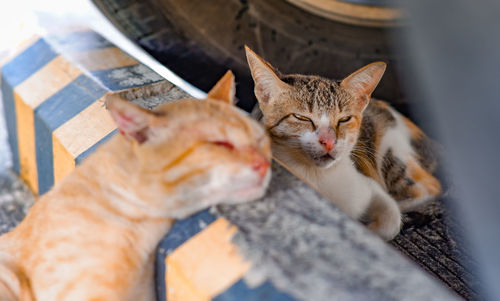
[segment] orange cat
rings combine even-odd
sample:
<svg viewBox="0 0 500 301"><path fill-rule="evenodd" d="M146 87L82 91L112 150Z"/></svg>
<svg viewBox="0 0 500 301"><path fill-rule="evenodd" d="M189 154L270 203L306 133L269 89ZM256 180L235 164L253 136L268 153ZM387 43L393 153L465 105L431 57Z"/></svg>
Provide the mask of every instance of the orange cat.
<svg viewBox="0 0 500 301"><path fill-rule="evenodd" d="M158 241L167 233L175 218L185 217L199 210L218 203L237 203L252 200L263 195L270 178L270 142L263 128L232 104L234 96L234 77L229 71L209 93L207 100L186 99L167 103L150 112L111 94L107 99L107 106L121 133L104 145L50 191L39 199L18 227L0 238L0 300L120 300L155 300L153 281L153 257Z"/></svg>

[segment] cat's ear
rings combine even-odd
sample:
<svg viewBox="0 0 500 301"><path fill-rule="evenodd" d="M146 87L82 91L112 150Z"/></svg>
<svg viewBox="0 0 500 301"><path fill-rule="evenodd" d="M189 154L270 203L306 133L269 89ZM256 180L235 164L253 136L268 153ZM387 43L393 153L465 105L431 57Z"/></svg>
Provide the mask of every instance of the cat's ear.
<svg viewBox="0 0 500 301"><path fill-rule="evenodd" d="M272 100L274 96L278 94L285 89L289 88L289 86L281 80L275 72L274 73L273 67L254 52L247 46L245 46L245 50L247 59L255 85L254 91L259 103L267 104Z"/></svg>
<svg viewBox="0 0 500 301"><path fill-rule="evenodd" d="M115 122L120 133L126 137L135 139L139 143L141 144L147 141L150 137L151 132L150 129L151 122L156 118L157 113L140 107L112 93L108 93L105 97L105 104Z"/></svg>
<svg viewBox="0 0 500 301"><path fill-rule="evenodd" d="M384 73L386 68L386 63L382 62L374 62L358 70L351 74L342 81L340 85L358 99L363 109L365 108L369 101L372 93L376 88Z"/></svg>
<svg viewBox="0 0 500 301"><path fill-rule="evenodd" d="M234 76L231 70L228 70L225 74L215 85L208 93L207 98L209 98L222 101L230 104L234 104L235 92L235 81Z"/></svg>

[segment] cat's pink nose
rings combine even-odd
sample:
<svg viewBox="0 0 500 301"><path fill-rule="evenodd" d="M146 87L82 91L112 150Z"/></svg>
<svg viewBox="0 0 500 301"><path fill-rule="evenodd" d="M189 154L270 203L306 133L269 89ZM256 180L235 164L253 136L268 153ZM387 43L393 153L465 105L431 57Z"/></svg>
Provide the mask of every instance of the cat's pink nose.
<svg viewBox="0 0 500 301"><path fill-rule="evenodd" d="M263 178L264 178L267 173L268 169L270 165L269 161L267 160L263 157L256 157L252 163L252 169L256 171L262 179Z"/></svg>
<svg viewBox="0 0 500 301"><path fill-rule="evenodd" d="M335 139L332 137L324 136L319 138L319 142L328 153L333 148L335 144Z"/></svg>
<svg viewBox="0 0 500 301"><path fill-rule="evenodd" d="M318 133L318 141L324 149L328 152L329 152L334 148L336 141L336 134L334 130L330 127L320 127Z"/></svg>

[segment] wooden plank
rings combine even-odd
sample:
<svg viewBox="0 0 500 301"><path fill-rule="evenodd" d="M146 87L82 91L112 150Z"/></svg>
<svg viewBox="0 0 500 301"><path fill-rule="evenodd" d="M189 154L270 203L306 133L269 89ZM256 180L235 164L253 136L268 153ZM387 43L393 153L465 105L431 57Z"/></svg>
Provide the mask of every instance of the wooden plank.
<svg viewBox="0 0 500 301"><path fill-rule="evenodd" d="M250 264L243 259L239 253L238 249L231 243L231 239L238 229L223 218L219 218L208 226L202 231L194 236L166 257L166 277L167 299L175 301L180 300L210 300L228 288L242 277L250 269Z"/></svg>

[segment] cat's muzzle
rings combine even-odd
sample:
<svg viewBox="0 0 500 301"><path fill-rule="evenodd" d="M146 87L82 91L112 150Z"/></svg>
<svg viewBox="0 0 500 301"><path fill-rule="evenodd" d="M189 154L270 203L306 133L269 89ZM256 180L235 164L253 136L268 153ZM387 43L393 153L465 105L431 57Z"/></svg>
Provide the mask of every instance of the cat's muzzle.
<svg viewBox="0 0 500 301"><path fill-rule="evenodd" d="M315 157L312 158L312 159L315 165L321 168L326 168L331 166L336 160L336 155L334 154L327 153L321 156Z"/></svg>

